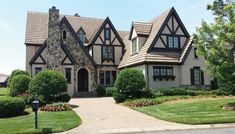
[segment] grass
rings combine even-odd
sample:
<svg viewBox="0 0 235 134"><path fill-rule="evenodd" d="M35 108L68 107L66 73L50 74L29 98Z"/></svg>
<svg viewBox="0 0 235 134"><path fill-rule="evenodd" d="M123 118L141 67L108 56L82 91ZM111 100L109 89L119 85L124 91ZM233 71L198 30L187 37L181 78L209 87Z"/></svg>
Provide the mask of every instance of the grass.
<svg viewBox="0 0 235 134"><path fill-rule="evenodd" d="M26 109L23 115L15 117L4 118L0 118L0 132L4 134L15 133L23 134L28 133L37 133L35 134L42 133L53 133L65 131L71 129L80 125L81 124L81 120L79 116L73 111L53 112L38 112L38 129L34 129L34 112L33 114L31 108L27 109ZM6 88L0 88L0 100L1 98L2 97L6 97L10 91Z"/></svg>
<svg viewBox="0 0 235 134"><path fill-rule="evenodd" d="M68 130L75 127L79 126L81 122L80 118L78 117L74 111L66 111L62 112L38 112L38 129L34 129L34 113L31 113L27 115L17 116L19 117L4 118L0 118L0 132L3 133L7 134L10 133L49 133L60 132Z"/></svg>
<svg viewBox="0 0 235 134"><path fill-rule="evenodd" d="M0 96L5 96L9 94L9 89L7 88L0 88Z"/></svg>
<svg viewBox="0 0 235 134"><path fill-rule="evenodd" d="M139 107L133 108L136 110L144 113L157 118L168 121L187 124L204 124L225 123L234 123L235 121L235 111L227 111L221 108L223 106L229 103L235 102L235 98L229 97L225 97L227 98L213 98L207 99L209 98L199 99L183 100L179 101L163 103L158 105L143 107Z"/></svg>

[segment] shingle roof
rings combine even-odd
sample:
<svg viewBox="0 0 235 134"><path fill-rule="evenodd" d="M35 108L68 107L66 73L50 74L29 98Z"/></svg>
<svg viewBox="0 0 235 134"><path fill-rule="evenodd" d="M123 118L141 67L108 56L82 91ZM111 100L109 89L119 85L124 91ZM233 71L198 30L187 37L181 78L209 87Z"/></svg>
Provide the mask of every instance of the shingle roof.
<svg viewBox="0 0 235 134"><path fill-rule="evenodd" d="M163 24L167 18L170 13L175 9L173 8L170 9L164 12L150 21L146 23L147 24L151 23L152 25L149 35L146 41L140 50L137 54L131 55L130 48L130 40L129 42L128 38L124 38L125 48L125 53L121 62L118 67L119 68L121 68L129 66L133 66L133 65L142 63L147 62L156 62L173 63L178 64L182 62L184 58L183 57L187 55L185 54L188 50L189 46L191 46L192 40L190 40L185 43L181 53L170 53L152 52L148 53L148 49L149 49L152 43L159 32ZM138 30L142 28L140 28L135 32L139 31L137 32L141 33L142 32ZM143 23L141 23L140 26L139 25L136 27L141 27ZM146 31L144 28L144 33L148 33Z"/></svg>
<svg viewBox="0 0 235 134"><path fill-rule="evenodd" d="M140 22L133 22L133 27L135 28L137 35L149 35L152 27L152 23Z"/></svg>
<svg viewBox="0 0 235 134"><path fill-rule="evenodd" d="M25 44L39 44L39 45L43 44L47 37L48 31L48 13L44 13L36 12L29 11L27 15L26 30L25 40ZM61 19L65 16L68 20L71 25L76 32L82 27L86 33L86 37L89 42L97 31L104 21L104 19L92 18L88 17L74 16L64 15L60 14L60 19ZM127 33L122 31L118 33L121 35L119 36L124 37Z"/></svg>
<svg viewBox="0 0 235 134"><path fill-rule="evenodd" d="M8 75L0 74L0 83L1 83L5 82L8 78Z"/></svg>

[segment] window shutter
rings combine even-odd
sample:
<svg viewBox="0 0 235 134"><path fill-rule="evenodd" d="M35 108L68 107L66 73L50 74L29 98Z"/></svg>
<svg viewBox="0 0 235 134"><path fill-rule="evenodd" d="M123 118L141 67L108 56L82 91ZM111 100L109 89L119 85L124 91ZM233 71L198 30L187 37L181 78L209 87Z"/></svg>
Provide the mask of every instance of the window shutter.
<svg viewBox="0 0 235 134"><path fill-rule="evenodd" d="M204 85L204 73L205 72L201 71L201 85Z"/></svg>
<svg viewBox="0 0 235 134"><path fill-rule="evenodd" d="M190 73L191 85L194 85L194 69L190 69Z"/></svg>

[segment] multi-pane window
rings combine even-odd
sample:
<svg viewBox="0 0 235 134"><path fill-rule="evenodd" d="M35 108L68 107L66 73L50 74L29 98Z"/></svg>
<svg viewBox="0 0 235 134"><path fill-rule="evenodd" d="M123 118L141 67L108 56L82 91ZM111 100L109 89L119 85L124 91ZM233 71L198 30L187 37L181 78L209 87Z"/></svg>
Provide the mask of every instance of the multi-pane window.
<svg viewBox="0 0 235 134"><path fill-rule="evenodd" d="M105 40L110 40L111 32L110 34L110 29L109 28L105 28L104 31L104 36Z"/></svg>
<svg viewBox="0 0 235 134"><path fill-rule="evenodd" d="M194 84L196 85L200 85L201 83L200 69L194 69Z"/></svg>
<svg viewBox="0 0 235 134"><path fill-rule="evenodd" d="M65 77L67 81L68 84L71 84L71 68L65 68Z"/></svg>
<svg viewBox="0 0 235 134"><path fill-rule="evenodd" d="M168 47L171 48L179 48L179 37L169 36L168 37Z"/></svg>
<svg viewBox="0 0 235 134"><path fill-rule="evenodd" d="M114 83L116 79L116 71L105 71L101 70L100 72L99 70L99 83L100 85L104 85L108 86Z"/></svg>
<svg viewBox="0 0 235 134"><path fill-rule="evenodd" d="M104 71L99 71L99 79L100 83L99 81L100 85L104 85L105 84L104 79L105 76Z"/></svg>
<svg viewBox="0 0 235 134"><path fill-rule="evenodd" d="M67 35L67 33L64 29L62 33L62 38L64 39L68 38L66 37Z"/></svg>
<svg viewBox="0 0 235 134"><path fill-rule="evenodd" d="M156 76L173 76L173 67L163 67L159 66L157 67L153 67L153 75Z"/></svg>
<svg viewBox="0 0 235 134"><path fill-rule="evenodd" d="M113 60L113 48L114 50L113 46L104 46L102 47L103 51L102 49L103 55L102 53L103 59L104 60Z"/></svg>
<svg viewBox="0 0 235 134"><path fill-rule="evenodd" d="M42 71L42 67L35 67L35 75Z"/></svg>
<svg viewBox="0 0 235 134"><path fill-rule="evenodd" d="M198 48L194 48L194 57L197 58L198 58L197 51L196 53L197 49Z"/></svg>
<svg viewBox="0 0 235 134"><path fill-rule="evenodd" d="M137 38L134 38L132 41L132 54L138 53L137 52Z"/></svg>

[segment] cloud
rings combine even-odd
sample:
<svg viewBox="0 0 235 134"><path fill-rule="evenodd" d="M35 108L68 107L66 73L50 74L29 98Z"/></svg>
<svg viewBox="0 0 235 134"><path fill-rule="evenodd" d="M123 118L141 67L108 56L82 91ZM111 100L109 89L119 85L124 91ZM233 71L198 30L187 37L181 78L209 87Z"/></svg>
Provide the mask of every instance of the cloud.
<svg viewBox="0 0 235 134"><path fill-rule="evenodd" d="M8 23L2 20L0 20L0 32L10 32L12 28L11 27Z"/></svg>

